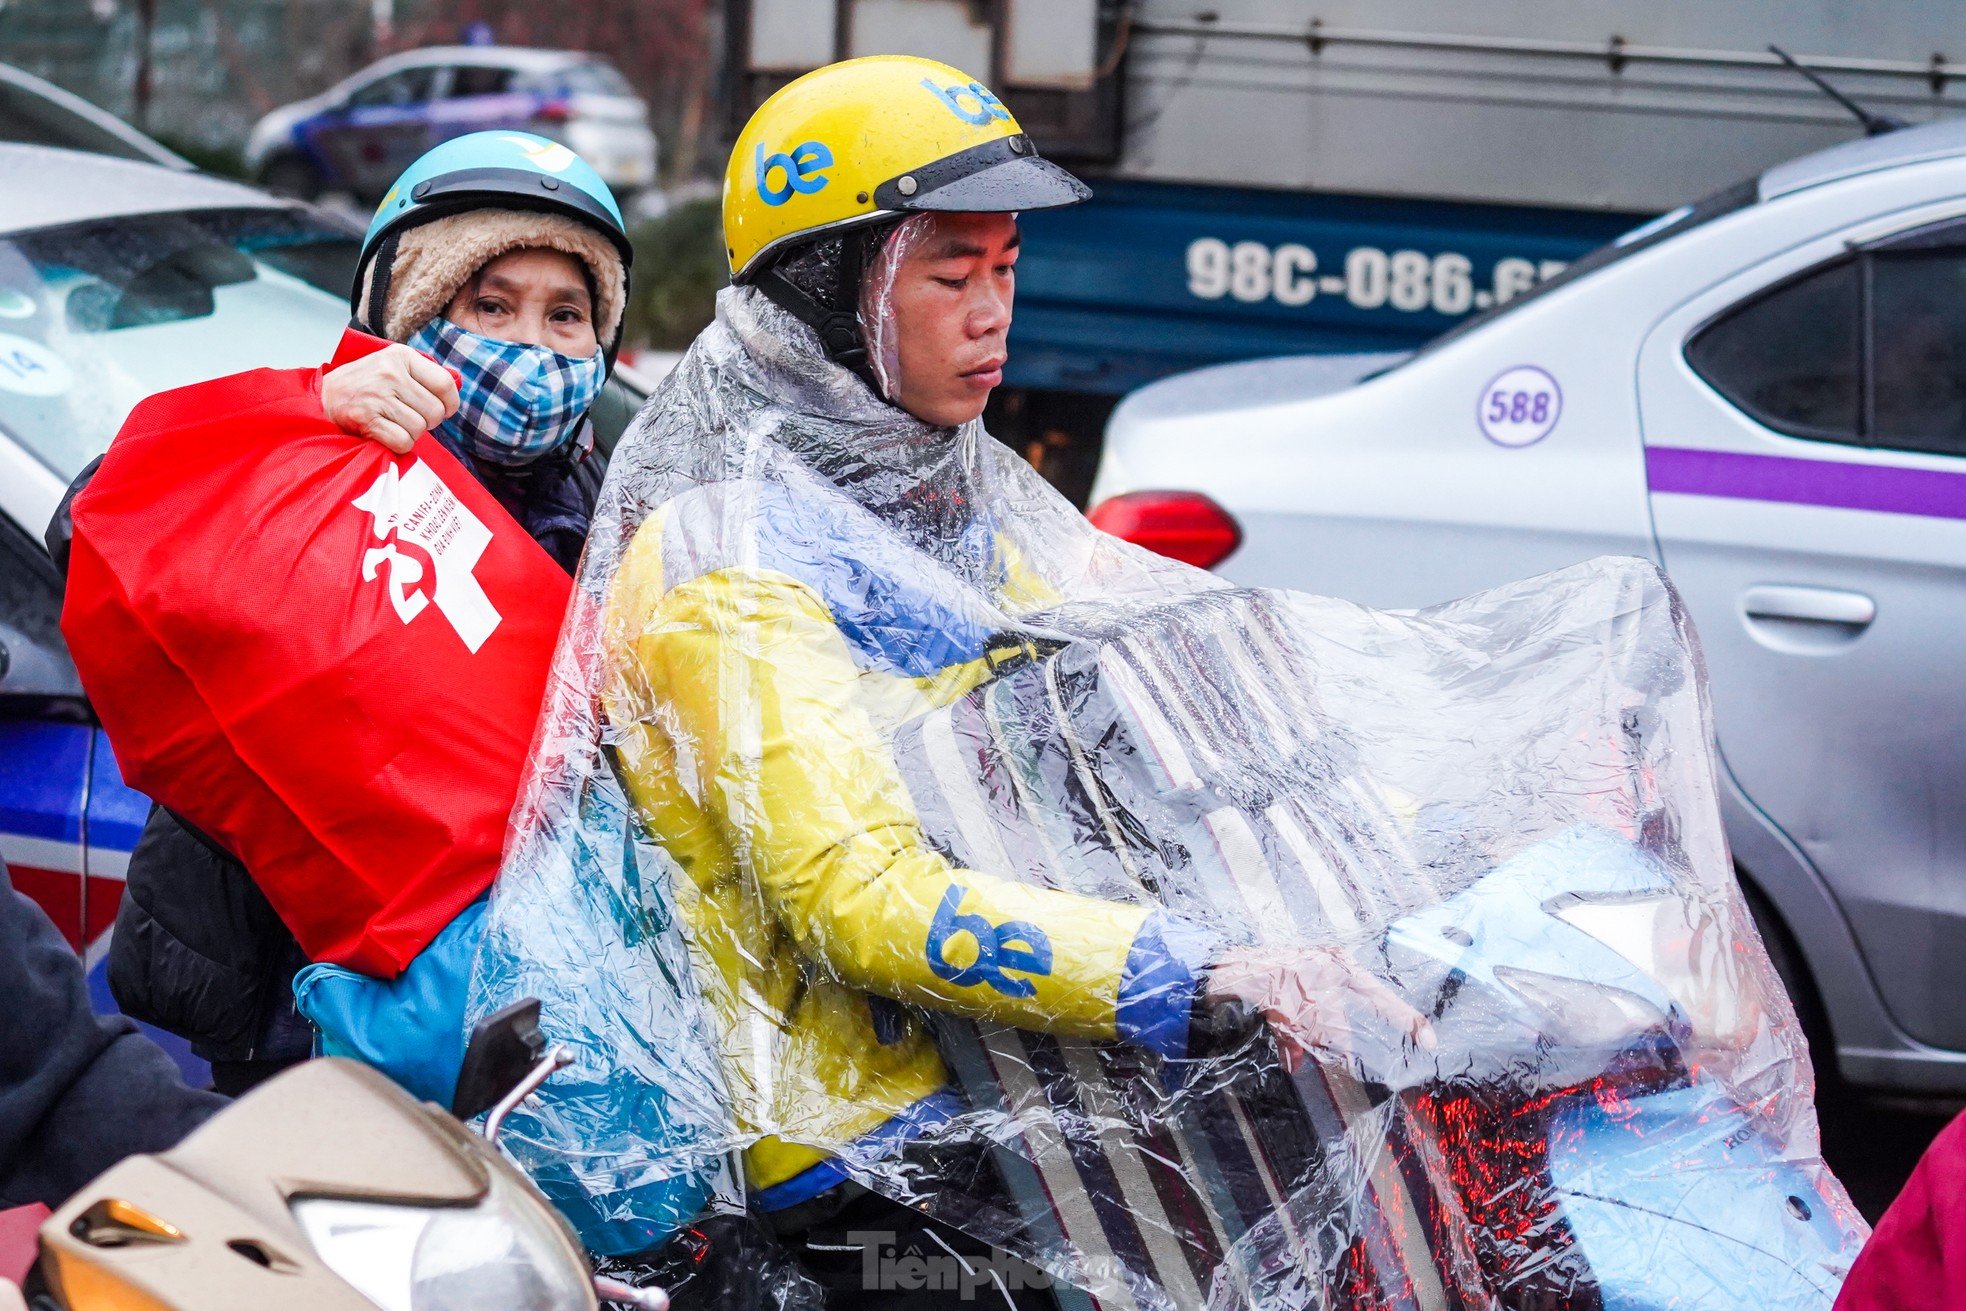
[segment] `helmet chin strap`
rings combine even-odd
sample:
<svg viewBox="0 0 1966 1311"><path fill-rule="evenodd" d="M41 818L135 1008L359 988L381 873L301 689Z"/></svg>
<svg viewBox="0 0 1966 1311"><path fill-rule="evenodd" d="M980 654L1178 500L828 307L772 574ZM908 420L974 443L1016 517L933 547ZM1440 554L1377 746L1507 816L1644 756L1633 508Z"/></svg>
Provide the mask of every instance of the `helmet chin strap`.
<svg viewBox="0 0 1966 1311"><path fill-rule="evenodd" d="M853 233L842 242L838 282L843 296L849 299L850 308L827 307L784 274L776 264L755 275L752 283L773 303L814 329L828 358L858 376L879 399L886 400L871 362L858 312L858 302L869 243L868 233ZM884 238L887 229L881 228L874 235Z"/></svg>
<svg viewBox="0 0 1966 1311"><path fill-rule="evenodd" d="M400 232L390 231L371 252L367 269L367 322L363 317L362 277L358 274L355 293L351 298L352 323L359 330L373 336L381 336L400 237Z"/></svg>

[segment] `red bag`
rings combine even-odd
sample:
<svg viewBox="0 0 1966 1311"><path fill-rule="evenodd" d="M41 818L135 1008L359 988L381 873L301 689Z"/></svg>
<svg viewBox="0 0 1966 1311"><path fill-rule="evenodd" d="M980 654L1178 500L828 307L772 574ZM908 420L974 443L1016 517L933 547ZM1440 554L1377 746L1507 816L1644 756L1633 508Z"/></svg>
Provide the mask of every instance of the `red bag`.
<svg viewBox="0 0 1966 1311"><path fill-rule="evenodd" d="M318 370L259 370L157 395L136 408L73 508L74 536L62 630L128 783L184 816L239 857L310 957L391 979L491 883L544 694L555 641L571 580L454 458L426 434L406 458L340 432L322 413ZM386 344L350 331L328 370Z"/></svg>

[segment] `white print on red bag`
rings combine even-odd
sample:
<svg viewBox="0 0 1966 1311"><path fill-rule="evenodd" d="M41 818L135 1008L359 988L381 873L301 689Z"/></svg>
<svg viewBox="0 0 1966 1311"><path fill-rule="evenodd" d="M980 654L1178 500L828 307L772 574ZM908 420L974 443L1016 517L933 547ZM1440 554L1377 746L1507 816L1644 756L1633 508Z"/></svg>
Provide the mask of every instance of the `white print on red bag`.
<svg viewBox="0 0 1966 1311"><path fill-rule="evenodd" d="M373 516L373 534L382 544L364 552L362 578L373 582L386 564L388 573L385 583L392 606L406 625L433 602L473 654L498 626L501 617L472 573L493 534L437 476L425 462L419 460L404 474L391 464L352 505Z"/></svg>

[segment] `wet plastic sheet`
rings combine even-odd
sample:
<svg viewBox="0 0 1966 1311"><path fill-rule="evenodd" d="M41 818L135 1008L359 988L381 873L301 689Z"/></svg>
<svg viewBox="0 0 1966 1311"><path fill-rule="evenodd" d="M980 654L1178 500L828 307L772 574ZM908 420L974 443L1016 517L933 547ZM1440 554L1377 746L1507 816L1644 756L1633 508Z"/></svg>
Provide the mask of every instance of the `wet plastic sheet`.
<svg viewBox="0 0 1966 1311"><path fill-rule="evenodd" d="M547 987L546 1027L579 1051L574 1081L515 1129L525 1162L571 1197L589 1242L618 1251L677 1223L644 1201L692 1178L710 1207L795 1215L850 1179L1027 1257L1058 1278L1062 1305L1112 1307L1826 1307L1865 1230L1819 1157L1809 1073L1797 1027L1734 883L1718 815L1709 719L1693 638L1674 597L1649 562L1605 559L1412 615L1294 594L1242 590L1101 535L976 423L953 431L920 425L822 358L810 333L751 291L737 288L615 454L492 911L473 1013Z"/></svg>

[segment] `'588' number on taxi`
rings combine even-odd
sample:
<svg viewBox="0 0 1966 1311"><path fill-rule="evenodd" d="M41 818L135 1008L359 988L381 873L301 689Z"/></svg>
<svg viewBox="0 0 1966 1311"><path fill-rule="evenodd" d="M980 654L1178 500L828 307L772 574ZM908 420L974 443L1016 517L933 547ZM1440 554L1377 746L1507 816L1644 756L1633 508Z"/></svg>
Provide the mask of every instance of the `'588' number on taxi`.
<svg viewBox="0 0 1966 1311"><path fill-rule="evenodd" d="M1227 242L1210 236L1191 241L1185 253L1189 293L1206 300L1229 298L1251 304L1271 301L1291 308L1307 305L1320 296L1340 296L1355 309L1376 310L1385 307L1410 313L1428 310L1454 317L1504 302L1565 268L1563 261L1505 257L1496 261L1488 287L1476 286L1473 260L1458 252L1387 251L1367 244L1351 248L1343 260L1342 271L1321 271L1316 251L1300 243Z"/></svg>

